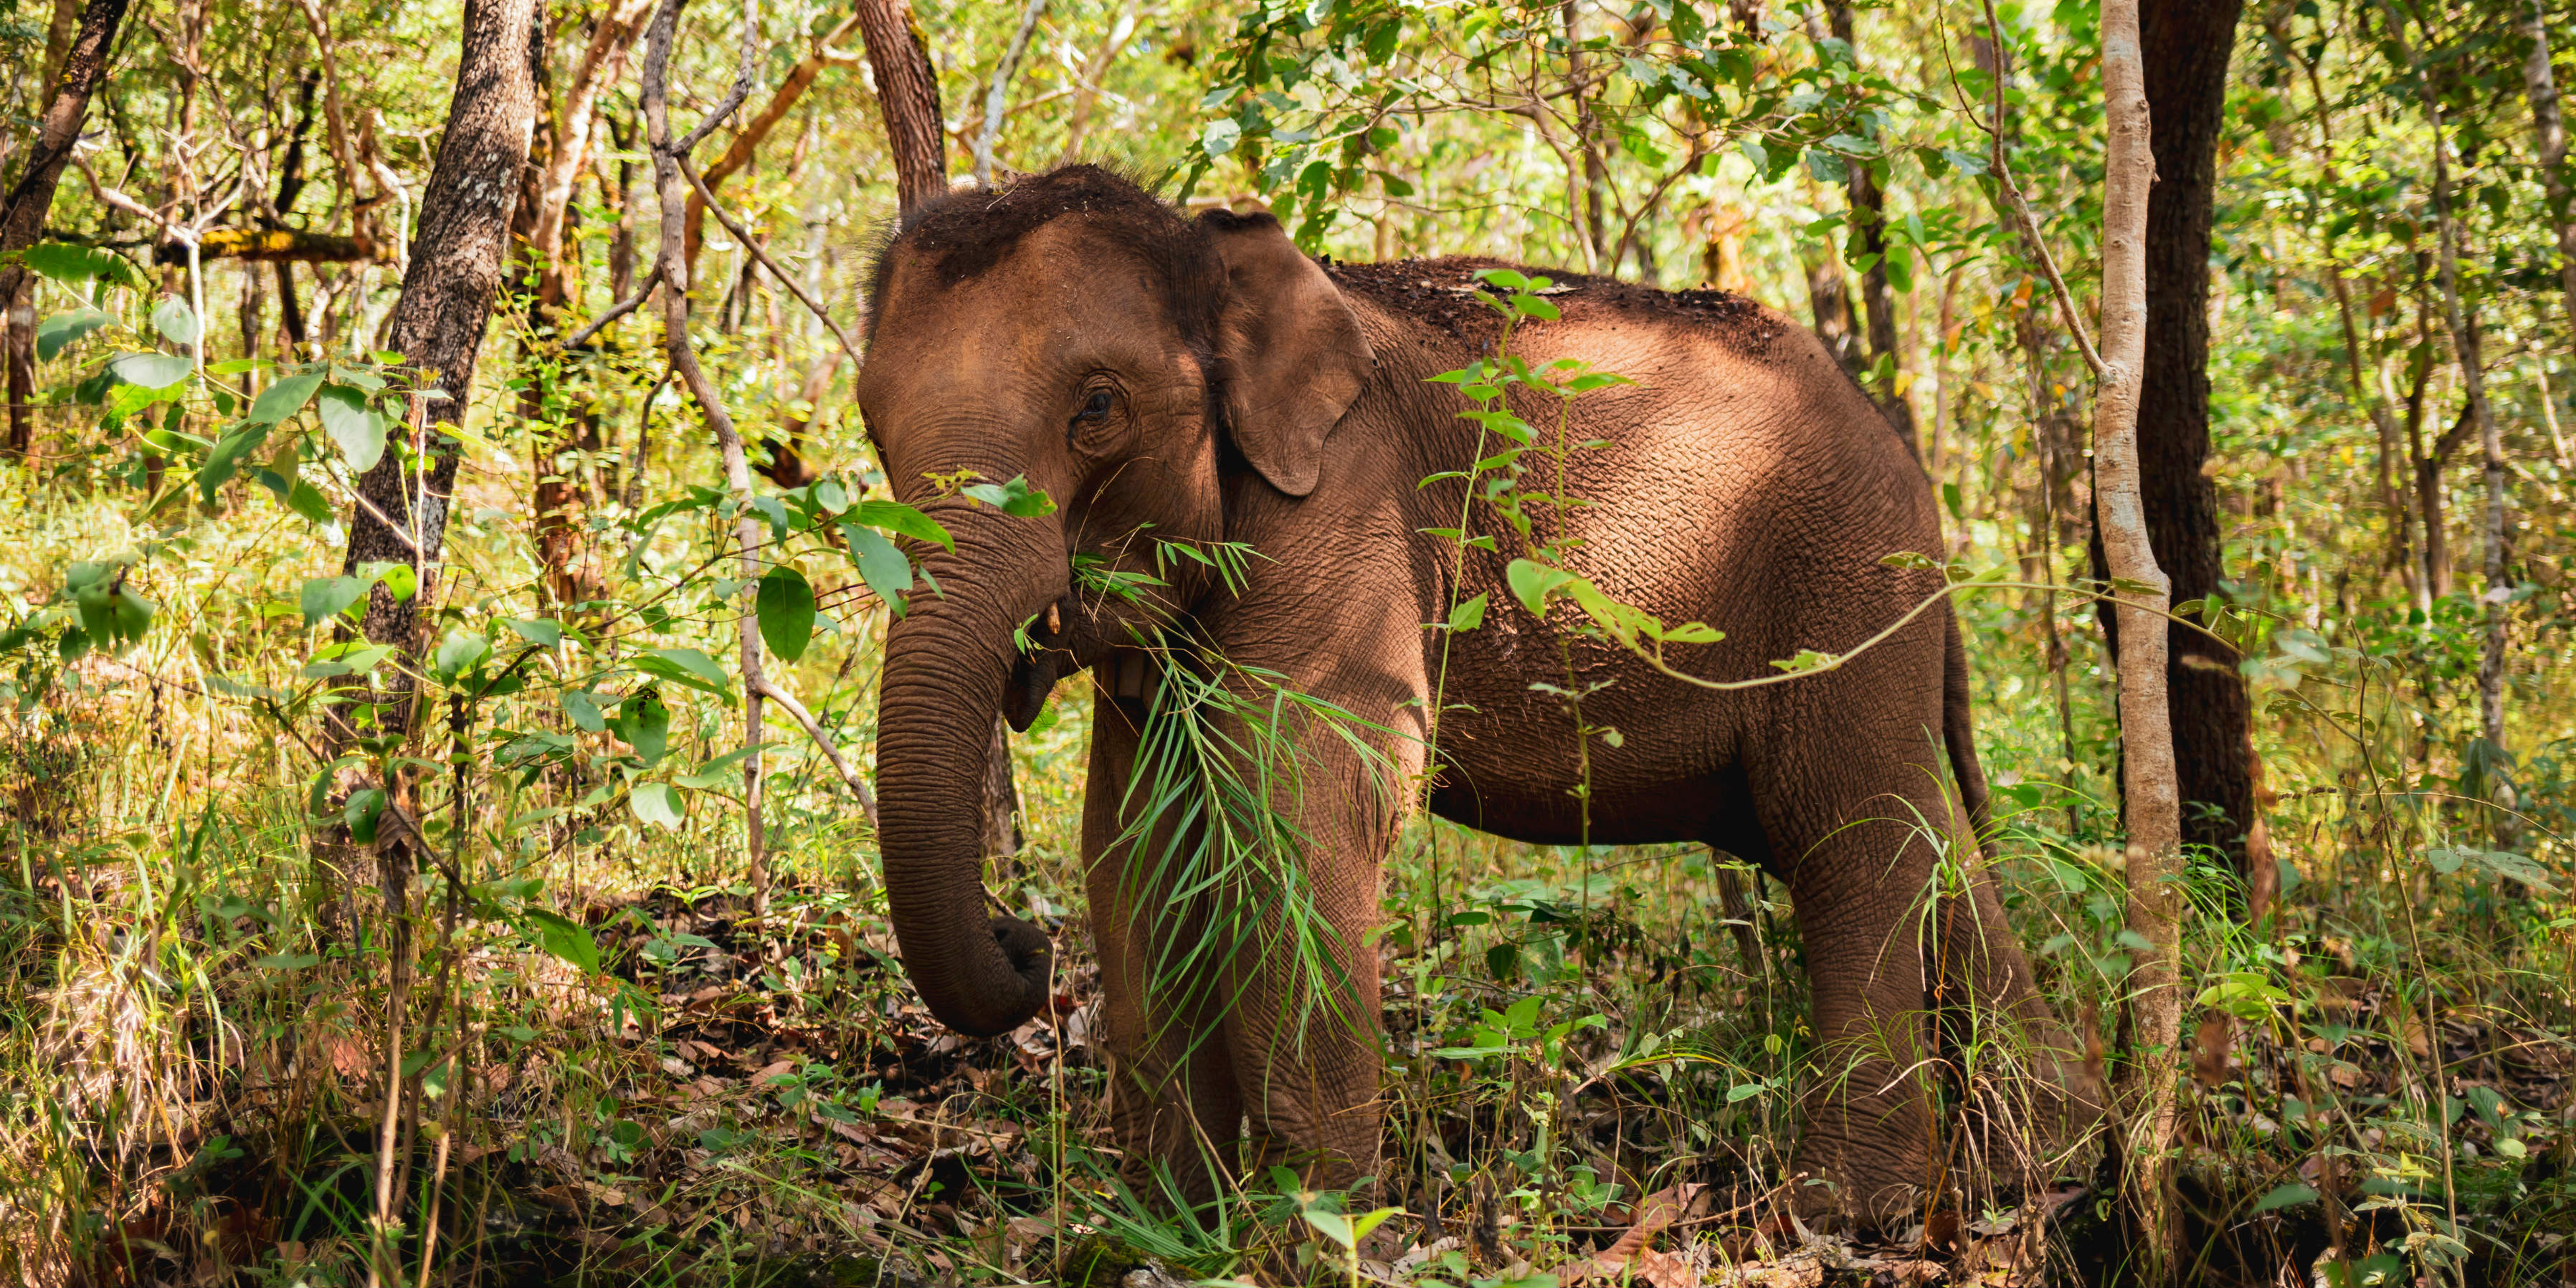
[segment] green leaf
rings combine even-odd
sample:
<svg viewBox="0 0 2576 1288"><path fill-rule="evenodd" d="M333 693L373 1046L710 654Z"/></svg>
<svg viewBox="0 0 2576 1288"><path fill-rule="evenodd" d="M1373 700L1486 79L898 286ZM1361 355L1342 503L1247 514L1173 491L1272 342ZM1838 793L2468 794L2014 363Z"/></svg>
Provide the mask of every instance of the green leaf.
<svg viewBox="0 0 2576 1288"><path fill-rule="evenodd" d="M314 954L290 954L281 952L265 955L254 960L253 964L264 969L287 972L302 970L318 964L321 958Z"/></svg>
<svg viewBox="0 0 2576 1288"><path fill-rule="evenodd" d="M760 580L756 591L755 609L762 638L771 650L791 663L799 660L811 640L816 614L815 592L799 570L782 564L769 570Z"/></svg>
<svg viewBox="0 0 2576 1288"><path fill-rule="evenodd" d="M84 307L57 314L40 323L36 332L37 354L39 361L50 361L68 345L112 322L109 315L95 308Z"/></svg>
<svg viewBox="0 0 2576 1288"><path fill-rule="evenodd" d="M1769 1088L1761 1082L1734 1086L1727 1093L1728 1104L1737 1103L1764 1094Z"/></svg>
<svg viewBox="0 0 2576 1288"><path fill-rule="evenodd" d="M1219 119L1209 123L1204 129L1201 138L1202 149L1211 157L1225 156L1234 149L1240 137L1242 127L1233 119Z"/></svg>
<svg viewBox="0 0 2576 1288"><path fill-rule="evenodd" d="M559 623L541 619L513 619L505 618L500 620L502 624L529 644L550 648L560 643L562 632Z"/></svg>
<svg viewBox="0 0 2576 1288"><path fill-rule="evenodd" d="M669 784L656 782L636 785L630 796L630 807L639 820L675 831L683 824L684 808L677 790Z"/></svg>
<svg viewBox="0 0 2576 1288"><path fill-rule="evenodd" d="M323 381L320 373L308 372L282 378L261 392L245 415L247 422L263 425L275 425L293 417L313 396Z"/></svg>
<svg viewBox="0 0 2576 1288"><path fill-rule="evenodd" d="M432 656L432 672L443 680L452 681L461 673L475 666L491 655L490 641L483 635L458 629L448 634Z"/></svg>
<svg viewBox="0 0 2576 1288"><path fill-rule="evenodd" d="M525 916L538 927L538 940L544 950L591 975L599 974L601 966L600 951L594 938L586 928L556 914L536 909L527 909Z"/></svg>
<svg viewBox="0 0 2576 1288"><path fill-rule="evenodd" d="M588 732L596 733L606 731L607 723L593 693L587 690L565 689L559 695L559 704L578 728Z"/></svg>
<svg viewBox="0 0 2576 1288"><path fill-rule="evenodd" d="M353 793L346 802L343 813L343 820L353 840L361 844L372 844L376 839L379 822L386 803L386 796L382 790L370 788Z"/></svg>
<svg viewBox="0 0 2576 1288"><path fill-rule="evenodd" d="M2293 1182L2278 1186L2266 1194L2252 1209L2252 1213L2258 1215L2265 1212L2314 1201L2320 1197L2319 1192L2311 1186L2301 1183Z"/></svg>
<svg viewBox="0 0 2576 1288"><path fill-rule="evenodd" d="M659 761L666 752L670 719L668 709L655 689L648 688L625 699L620 705L617 732L626 741L630 743L648 768Z"/></svg>
<svg viewBox="0 0 2576 1288"><path fill-rule="evenodd" d="M841 528L853 563L872 592L885 603L894 616L900 618L906 610L906 596L914 584L910 561L886 537L873 529L845 523Z"/></svg>
<svg viewBox="0 0 2576 1288"><path fill-rule="evenodd" d="M845 522L858 524L936 544L953 553L955 548L954 539L942 525L910 506L894 501L869 500L861 502Z"/></svg>
<svg viewBox="0 0 2576 1288"><path fill-rule="evenodd" d="M342 576L307 580L302 586L299 604L305 623L309 627L324 619L343 612L360 600L366 592L369 583L355 577Z"/></svg>
<svg viewBox="0 0 2576 1288"><path fill-rule="evenodd" d="M220 439L209 451L205 460L198 468L196 480L202 499L211 503L216 492L236 474L240 460L255 451L264 442L270 427L263 425L249 425Z"/></svg>
<svg viewBox="0 0 2576 1288"><path fill-rule="evenodd" d="M975 500L992 505L1015 517L1029 518L1040 517L1054 512L1057 506L1043 490L1030 488L1024 475L1015 477L1003 484L972 484L961 489L963 494Z"/></svg>
<svg viewBox="0 0 2576 1288"><path fill-rule="evenodd" d="M698 648L652 648L632 661L639 670L707 692L730 702L734 700L730 681L722 669Z"/></svg>
<svg viewBox="0 0 2576 1288"><path fill-rule="evenodd" d="M112 284L139 290L146 288L145 280L129 261L107 249L59 242L47 242L28 248L23 255L23 261L29 269L56 282L76 286L93 279L103 279Z"/></svg>
<svg viewBox="0 0 2576 1288"><path fill-rule="evenodd" d="M156 352L135 352L121 355L110 363L110 368L120 380L143 389L158 390L170 388L187 379L194 369L191 361L184 356Z"/></svg>
<svg viewBox="0 0 2576 1288"><path fill-rule="evenodd" d="M678 776L674 781L681 786L703 790L725 786L728 780L738 784L742 773L734 767L762 749L746 747L704 762L694 773Z"/></svg>
<svg viewBox="0 0 2576 1288"><path fill-rule="evenodd" d="M1545 616L1547 595L1579 579L1572 573L1525 559L1515 559L1507 566L1507 582L1514 595L1525 609L1534 616Z"/></svg>
<svg viewBox="0 0 2576 1288"><path fill-rule="evenodd" d="M356 473L365 473L380 459L387 439L387 423L383 416L368 406L363 391L338 385L320 388L316 407L324 429L341 452L350 469Z"/></svg>
<svg viewBox="0 0 2576 1288"><path fill-rule="evenodd" d="M1480 593L1458 604L1452 609L1447 626L1453 632L1467 632L1477 630L1483 622L1488 598L1487 593Z"/></svg>
<svg viewBox="0 0 2576 1288"><path fill-rule="evenodd" d="M173 294L162 299L152 311L151 320L156 330L172 344L183 346L193 345L202 335L202 324L186 300Z"/></svg>

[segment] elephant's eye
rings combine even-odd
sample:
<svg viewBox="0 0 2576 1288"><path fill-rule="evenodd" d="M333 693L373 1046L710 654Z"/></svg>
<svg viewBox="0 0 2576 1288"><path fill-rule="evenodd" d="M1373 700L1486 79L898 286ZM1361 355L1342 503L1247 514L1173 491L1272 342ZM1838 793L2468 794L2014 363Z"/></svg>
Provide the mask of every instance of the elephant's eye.
<svg viewBox="0 0 2576 1288"><path fill-rule="evenodd" d="M1088 397L1077 417L1078 420L1097 421L1107 416L1113 405L1113 395L1109 390L1099 389L1093 391Z"/></svg>

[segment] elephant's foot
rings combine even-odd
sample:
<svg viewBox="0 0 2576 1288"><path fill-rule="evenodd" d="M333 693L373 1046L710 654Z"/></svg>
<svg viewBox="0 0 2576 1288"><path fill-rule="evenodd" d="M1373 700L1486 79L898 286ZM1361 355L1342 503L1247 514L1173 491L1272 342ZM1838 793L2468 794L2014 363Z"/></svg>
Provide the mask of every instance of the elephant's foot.
<svg viewBox="0 0 2576 1288"><path fill-rule="evenodd" d="M1791 1170L1794 1179L1789 1196L1791 1210L1808 1225L1848 1224L1864 1230L1897 1230L1922 1219L1930 1176L1920 1138L1908 1147L1882 1141L1868 1144L1810 1137L1800 1142Z"/></svg>

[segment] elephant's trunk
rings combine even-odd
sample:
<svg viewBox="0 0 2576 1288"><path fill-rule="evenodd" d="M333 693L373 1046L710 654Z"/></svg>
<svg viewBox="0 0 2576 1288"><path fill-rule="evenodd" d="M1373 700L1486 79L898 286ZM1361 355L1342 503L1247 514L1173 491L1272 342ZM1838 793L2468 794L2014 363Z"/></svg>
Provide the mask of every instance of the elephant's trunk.
<svg viewBox="0 0 2576 1288"><path fill-rule="evenodd" d="M882 853L890 914L907 971L932 1014L952 1028L978 1037L1009 1032L1038 1012L1049 998L1050 944L1043 931L1015 918L988 916L982 878L982 797L994 721L1014 659L1013 630L1062 592L1067 576L1057 521L1012 518L990 508L942 515L957 544L954 555L939 554L928 566L941 592L922 587L910 597L910 612L890 632L880 691L878 747Z"/></svg>

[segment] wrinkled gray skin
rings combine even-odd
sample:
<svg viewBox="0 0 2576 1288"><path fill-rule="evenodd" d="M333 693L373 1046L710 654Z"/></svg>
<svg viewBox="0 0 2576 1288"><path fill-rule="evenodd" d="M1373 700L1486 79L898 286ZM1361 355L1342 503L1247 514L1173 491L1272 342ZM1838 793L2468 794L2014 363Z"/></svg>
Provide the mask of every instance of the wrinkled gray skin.
<svg viewBox="0 0 2576 1288"><path fill-rule="evenodd" d="M957 547L927 560L944 594L918 594L887 640L878 747L886 885L907 971L935 1015L968 1034L1001 1034L1032 1017L1048 998L1049 945L1034 927L989 916L979 866L977 797L994 710L1026 728L1059 678L1091 668L1097 702L1083 833L1093 928L1106 991L1115 1123L1132 1158L1164 1158L1205 1189L1198 1139L1231 1142L1248 1120L1255 1165L1288 1160L1328 1184L1370 1169L1379 1148L1378 955L1358 946L1378 917L1379 866L1403 818L1404 778L1382 783L1331 739L1312 739L1304 792L1282 802L1309 840L1301 861L1338 940L1349 1023L1287 1024L1307 999L1275 946L1182 1003L1147 993L1147 936L1191 933L1187 911L1124 878L1123 817L1146 688L1127 630L1142 609L1076 590L1070 556L1155 573L1150 540L1250 542L1261 553L1240 596L1178 562L1156 607L1243 663L1397 732L1382 748L1400 776L1418 774L1443 633L1423 628L1468 595L1490 595L1485 627L1451 641L1434 811L1470 826L1538 844L1577 841L1577 746L1569 716L1531 682L1565 683L1564 652L1595 693L1583 715L1623 736L1591 747L1594 843L1705 842L1761 863L1790 886L1803 933L1817 1032L1837 1070L1810 1090L1795 1167L1832 1184L1805 1189L1802 1204L1900 1220L1941 1177L1929 1146L1934 1007L2001 1016L2037 1047L2034 1103L2060 1128L2093 1100L2028 972L1985 877L1934 903L1935 847L1972 856L1966 807L1983 808L1955 624L1936 610L1837 672L1730 694L1688 687L1570 631L1567 608L1535 621L1502 586L1503 557L1474 556L1451 587L1452 545L1420 532L1457 523L1461 483L1416 484L1469 463L1477 441L1456 388L1426 378L1468 364L1497 334L1463 260L1325 268L1299 254L1268 215L1180 217L1111 174L1076 166L935 206L891 240L874 283L861 407L898 494L945 522ZM1573 437L1610 443L1574 456L1578 563L1612 596L1673 622L1708 621L1728 638L1674 655L1693 675L1743 680L1802 649L1847 650L1937 589L1936 572L1883 566L1888 553L1943 549L1930 486L1906 447L1808 331L1741 298L1573 278L1558 321L1525 326L1513 347L1533 364L1571 356L1638 381L1577 402ZM964 469L1045 489L1060 512L1025 520L939 494L923 476Z"/></svg>

